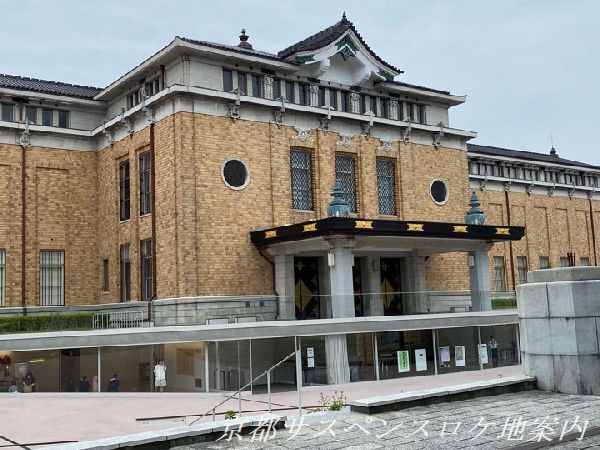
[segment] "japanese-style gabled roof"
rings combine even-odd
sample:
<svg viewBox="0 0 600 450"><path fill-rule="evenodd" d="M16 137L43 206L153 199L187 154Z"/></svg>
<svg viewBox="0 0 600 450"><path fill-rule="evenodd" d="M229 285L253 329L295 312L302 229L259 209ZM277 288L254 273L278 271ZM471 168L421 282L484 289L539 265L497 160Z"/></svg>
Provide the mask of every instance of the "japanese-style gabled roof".
<svg viewBox="0 0 600 450"><path fill-rule="evenodd" d="M54 81L50 81L11 75L0 74L0 88L5 88L26 91L30 91L55 95L73 97L84 99L91 99L102 90L101 88L77 85Z"/></svg>
<svg viewBox="0 0 600 450"><path fill-rule="evenodd" d="M213 48L218 49L231 51L248 55L257 56L269 59L276 60L280 60L281 58L274 54L263 51L256 50L249 48L245 48L238 45L228 45L207 41L196 40L183 37L179 37L181 40L192 44L204 46Z"/></svg>
<svg viewBox="0 0 600 450"><path fill-rule="evenodd" d="M322 48L330 44L343 35L346 31L351 30L355 35L365 49L379 62L393 71L399 73L403 73L403 71L381 59L366 43L351 21L347 20L345 13L340 21L335 24L279 52L278 55L281 59L285 59L297 53L305 52Z"/></svg>
<svg viewBox="0 0 600 450"><path fill-rule="evenodd" d="M578 167L600 170L600 167L577 161L565 159L556 155L539 153L527 151L521 151L502 148L497 147L472 144L467 144L467 151L475 153L493 156L498 156L524 160L525 161L532 161L549 163L558 165Z"/></svg>

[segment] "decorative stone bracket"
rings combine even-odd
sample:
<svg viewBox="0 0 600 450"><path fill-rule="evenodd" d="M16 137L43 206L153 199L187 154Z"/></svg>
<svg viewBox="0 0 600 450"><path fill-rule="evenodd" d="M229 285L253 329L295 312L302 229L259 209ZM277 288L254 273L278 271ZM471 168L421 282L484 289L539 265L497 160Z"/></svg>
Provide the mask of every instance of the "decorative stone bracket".
<svg viewBox="0 0 600 450"><path fill-rule="evenodd" d="M440 127L439 131L433 134L433 146L437 149L441 146L443 135L444 137L444 129L442 121L441 123L440 121L439 126Z"/></svg>
<svg viewBox="0 0 600 450"><path fill-rule="evenodd" d="M411 130L411 121L409 117L407 120L406 118L407 125L402 134L402 140L405 142L409 142L410 138Z"/></svg>
<svg viewBox="0 0 600 450"><path fill-rule="evenodd" d="M228 104L229 112L229 117L231 117L233 121L234 121L240 118L240 106L241 102L240 99L243 92L239 87L235 90L236 95L236 99L234 103L230 104Z"/></svg>
<svg viewBox="0 0 600 450"><path fill-rule="evenodd" d="M29 123L28 119L25 119L25 128L22 132L17 135L16 139L16 143L22 147L24 149L26 149L30 144L30 136Z"/></svg>

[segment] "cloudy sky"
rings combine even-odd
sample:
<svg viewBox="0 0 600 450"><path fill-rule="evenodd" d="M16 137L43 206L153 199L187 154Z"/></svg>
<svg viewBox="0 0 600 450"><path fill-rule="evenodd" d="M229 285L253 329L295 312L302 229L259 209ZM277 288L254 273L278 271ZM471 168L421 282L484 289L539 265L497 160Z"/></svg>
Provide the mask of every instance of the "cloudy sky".
<svg viewBox="0 0 600 450"><path fill-rule="evenodd" d="M531 151L548 152L552 135L560 156L600 165L600 140L595 127L600 126L600 96L597 83L600 66L600 0L501 0L442 1L410 0L387 1L323 0L282 1L270 0L187 1L77 0L0 0L2 15L0 31L0 73L4 73L104 87L171 41L175 35L237 45L240 28L245 27L255 48L275 52L336 22L344 11L375 52L384 59L405 71L399 80L468 95L467 103L451 110L451 126L478 132L477 143Z"/></svg>

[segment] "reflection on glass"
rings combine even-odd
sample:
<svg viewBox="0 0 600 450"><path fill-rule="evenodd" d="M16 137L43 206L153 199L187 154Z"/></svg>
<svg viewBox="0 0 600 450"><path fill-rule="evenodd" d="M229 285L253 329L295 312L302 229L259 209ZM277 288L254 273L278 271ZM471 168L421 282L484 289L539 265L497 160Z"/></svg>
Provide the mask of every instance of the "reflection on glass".
<svg viewBox="0 0 600 450"><path fill-rule="evenodd" d="M482 350L487 357L482 359L484 368L490 368L517 365L519 364L517 338L517 325L505 325L480 327L481 343L486 346Z"/></svg>
<svg viewBox="0 0 600 450"><path fill-rule="evenodd" d="M465 327L463 328L455 328L441 329L437 330L438 344L438 372L439 374L469 370L476 370L480 369L478 355L478 340L477 327Z"/></svg>
<svg viewBox="0 0 600 450"><path fill-rule="evenodd" d="M422 375L429 375L435 373L433 346L433 339L431 330L415 330L411 331L390 331L377 333L377 344L379 363L379 373L380 379L386 379Z"/></svg>

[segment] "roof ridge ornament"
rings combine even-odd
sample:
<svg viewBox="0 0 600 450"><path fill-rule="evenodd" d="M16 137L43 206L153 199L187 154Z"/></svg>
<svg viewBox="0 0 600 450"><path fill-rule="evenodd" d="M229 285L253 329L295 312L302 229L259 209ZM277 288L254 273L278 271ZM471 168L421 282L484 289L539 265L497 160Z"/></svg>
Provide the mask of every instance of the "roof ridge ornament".
<svg viewBox="0 0 600 450"><path fill-rule="evenodd" d="M470 207L465 216L465 223L469 225L485 225L486 216L480 207L480 201L475 191L472 191L469 203Z"/></svg>
<svg viewBox="0 0 600 450"><path fill-rule="evenodd" d="M253 49L253 47L248 41L249 37L250 36L246 34L246 32L245 28L242 28L240 36L239 35L240 42L237 47L239 47L247 49Z"/></svg>
<svg viewBox="0 0 600 450"><path fill-rule="evenodd" d="M350 205L344 197L344 193L342 189L340 180L336 179L331 194L333 198L330 202L327 209L327 217L349 217L350 213Z"/></svg>

